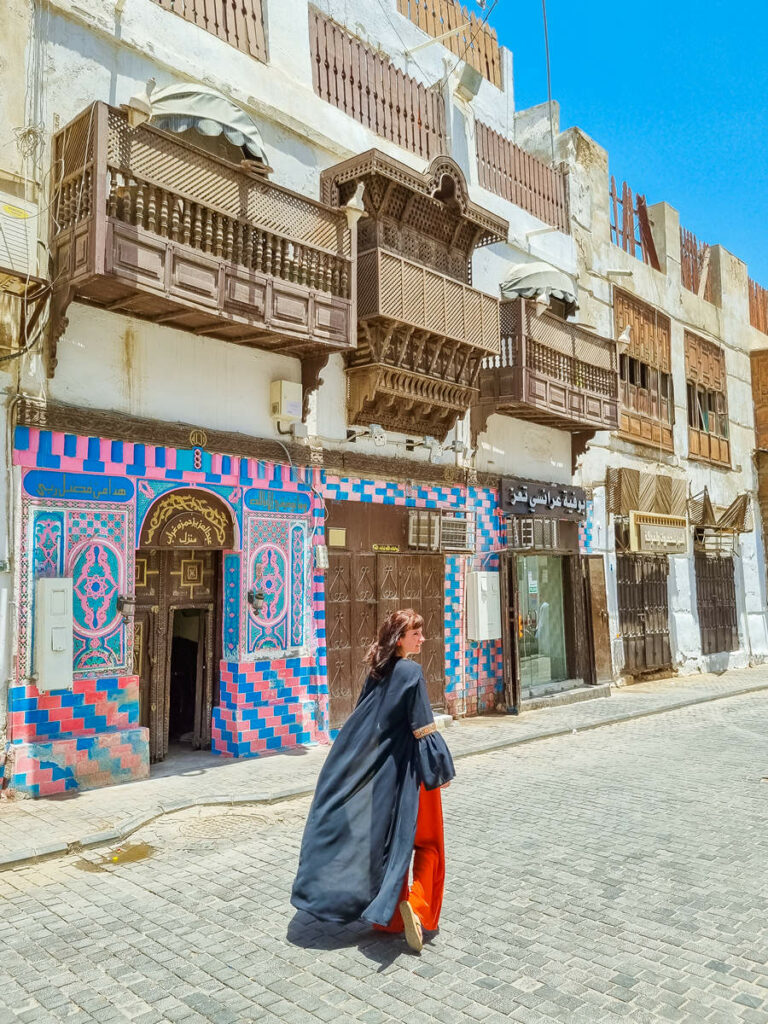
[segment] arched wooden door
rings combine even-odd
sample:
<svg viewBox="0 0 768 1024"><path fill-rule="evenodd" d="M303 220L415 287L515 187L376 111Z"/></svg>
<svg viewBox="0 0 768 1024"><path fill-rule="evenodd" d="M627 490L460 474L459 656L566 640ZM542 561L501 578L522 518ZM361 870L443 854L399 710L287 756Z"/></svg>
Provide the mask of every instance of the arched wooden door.
<svg viewBox="0 0 768 1024"><path fill-rule="evenodd" d="M188 694L192 747L201 748L210 744L212 708L218 701L222 616L222 551L235 547L234 522L227 505L214 495L194 489L178 489L158 498L148 511L141 528L135 575L136 609L134 619L134 667L140 678L140 720L150 731L150 760L159 761L167 755L172 714L172 682L174 633L183 618L190 644L195 648L191 668L194 690Z"/></svg>

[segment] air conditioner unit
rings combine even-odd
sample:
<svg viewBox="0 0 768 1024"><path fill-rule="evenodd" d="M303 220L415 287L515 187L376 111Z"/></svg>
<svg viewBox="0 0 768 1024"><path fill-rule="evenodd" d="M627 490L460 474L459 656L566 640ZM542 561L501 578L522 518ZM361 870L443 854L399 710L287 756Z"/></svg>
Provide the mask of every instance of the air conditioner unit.
<svg viewBox="0 0 768 1024"><path fill-rule="evenodd" d="M440 515L426 510L413 510L409 512L408 529L408 546L419 550L440 551Z"/></svg>
<svg viewBox="0 0 768 1024"><path fill-rule="evenodd" d="M38 276L37 257L38 222L38 206L0 191L0 288L18 292L18 282L29 276Z"/></svg>
<svg viewBox="0 0 768 1024"><path fill-rule="evenodd" d="M475 539L474 518L469 516L460 519L452 516L443 514L441 518L440 531L440 546L443 551L475 551Z"/></svg>
<svg viewBox="0 0 768 1024"><path fill-rule="evenodd" d="M559 542L558 519L511 516L507 521L507 545L510 550L557 550Z"/></svg>

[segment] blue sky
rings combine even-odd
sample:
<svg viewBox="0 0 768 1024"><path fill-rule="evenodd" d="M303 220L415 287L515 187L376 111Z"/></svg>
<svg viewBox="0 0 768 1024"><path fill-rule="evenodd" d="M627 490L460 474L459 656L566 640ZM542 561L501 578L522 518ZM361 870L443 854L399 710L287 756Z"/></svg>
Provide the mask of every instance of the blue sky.
<svg viewBox="0 0 768 1024"><path fill-rule="evenodd" d="M722 245L748 264L750 276L768 288L768 0L698 0L647 0L643 3L597 0L547 0L553 96L561 105L561 129L576 124L608 150L611 173L647 197L648 202L666 201L680 212L681 223L703 242ZM502 44L514 52L515 105L519 109L547 100L541 0L499 0L490 18Z"/></svg>

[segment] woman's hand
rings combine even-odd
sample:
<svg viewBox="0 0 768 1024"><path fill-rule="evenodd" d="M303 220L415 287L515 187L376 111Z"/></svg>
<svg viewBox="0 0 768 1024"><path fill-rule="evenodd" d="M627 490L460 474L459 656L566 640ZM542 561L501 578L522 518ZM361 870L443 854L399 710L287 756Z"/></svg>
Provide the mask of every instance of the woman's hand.
<svg viewBox="0 0 768 1024"><path fill-rule="evenodd" d="M451 782L449 781L444 783L438 788L448 788L451 784Z"/></svg>

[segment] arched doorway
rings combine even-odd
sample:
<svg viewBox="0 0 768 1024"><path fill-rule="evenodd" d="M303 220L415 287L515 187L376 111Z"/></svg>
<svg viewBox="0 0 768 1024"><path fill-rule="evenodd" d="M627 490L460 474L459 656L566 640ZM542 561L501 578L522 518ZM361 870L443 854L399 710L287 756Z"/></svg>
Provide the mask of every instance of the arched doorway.
<svg viewBox="0 0 768 1024"><path fill-rule="evenodd" d="M212 707L218 700L218 666L221 655L222 613L222 552L235 548L235 524L229 507L213 493L186 487L161 495L150 507L142 523L136 555L134 637L134 671L140 676L140 722L150 730L150 760L163 761L171 744L183 743L199 749L210 744Z"/></svg>

